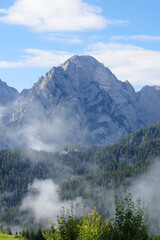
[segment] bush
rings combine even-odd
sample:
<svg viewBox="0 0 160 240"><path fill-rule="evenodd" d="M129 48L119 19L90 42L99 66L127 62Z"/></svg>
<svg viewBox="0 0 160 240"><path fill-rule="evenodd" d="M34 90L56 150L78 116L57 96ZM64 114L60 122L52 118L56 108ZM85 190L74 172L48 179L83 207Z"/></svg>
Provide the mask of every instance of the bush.
<svg viewBox="0 0 160 240"><path fill-rule="evenodd" d="M82 215L81 216L81 223L79 227L80 228L79 233L79 235L78 240L91 240L96 239L94 240L104 239L104 240L108 239L108 236L110 232L110 225L109 220L107 221L103 221L101 218L101 217L96 210L95 206L94 208L91 213L92 214L87 213L89 214L86 213Z"/></svg>
<svg viewBox="0 0 160 240"><path fill-rule="evenodd" d="M46 240L75 240L78 238L79 230L79 223L80 221L77 215L77 208L74 209L74 207L72 204L71 209L71 210L62 208L61 214L62 215L57 217L57 223L55 226L55 228L52 224L48 231L44 231L43 235Z"/></svg>

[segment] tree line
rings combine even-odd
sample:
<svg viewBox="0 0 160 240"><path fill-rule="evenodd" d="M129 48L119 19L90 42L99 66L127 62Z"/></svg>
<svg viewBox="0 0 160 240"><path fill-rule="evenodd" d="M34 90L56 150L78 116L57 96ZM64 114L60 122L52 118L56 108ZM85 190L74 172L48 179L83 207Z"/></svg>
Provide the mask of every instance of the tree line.
<svg viewBox="0 0 160 240"><path fill-rule="evenodd" d="M102 219L101 215L97 211L95 206L89 214L86 210L79 217L77 206L71 205L71 209L62 209L60 216L57 217L57 223L52 223L48 229L43 229L39 228L35 230L31 229L22 230L19 234L17 232L15 237L18 238L18 236L23 236L25 240L94 240L156 240L160 240L160 235L153 235L149 233L150 225L149 219L144 205L141 201L141 199L137 199L137 202L133 201L131 194L126 191L124 196L122 197L115 196L115 215L113 219ZM12 235L10 228L8 227L6 233ZM5 233L4 228L1 227L0 232L4 234Z"/></svg>

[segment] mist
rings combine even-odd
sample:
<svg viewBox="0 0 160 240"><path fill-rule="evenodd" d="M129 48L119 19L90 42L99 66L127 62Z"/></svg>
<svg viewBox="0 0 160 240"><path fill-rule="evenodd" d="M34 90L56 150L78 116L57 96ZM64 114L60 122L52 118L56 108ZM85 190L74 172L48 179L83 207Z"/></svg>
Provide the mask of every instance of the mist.
<svg viewBox="0 0 160 240"><path fill-rule="evenodd" d="M151 222L152 223L151 228L153 232L155 231L160 233L159 227L160 219L160 185L159 187L160 179L160 159L157 158L153 164L149 166L148 170L143 174L135 181L134 181L129 189L129 193L130 191L135 199L136 198L140 197L143 202L144 200L144 205L147 209L148 214Z"/></svg>
<svg viewBox="0 0 160 240"><path fill-rule="evenodd" d="M62 209L62 205L65 209L70 209L72 201L61 201L59 195L60 188L50 179L45 180L41 180L35 179L32 184L31 183L28 187L28 191L27 196L23 198L20 208L20 211L28 211L29 213L29 217L33 218L33 221L37 224L39 224L47 226L49 221L50 222L56 222L57 217ZM78 198L74 200L74 204L78 204L79 208L82 208L83 204L82 198Z"/></svg>
<svg viewBox="0 0 160 240"><path fill-rule="evenodd" d="M51 110L44 106L41 106L40 103L35 100L33 104L29 105L25 110L25 103L23 98L21 98L11 107L7 106L3 107L0 107L0 121L1 129L5 129L0 135L1 136L0 143L0 148L24 148L31 148L38 151L42 150L50 152L53 152L61 150L67 145L72 143L76 143L85 144L85 140L87 130L83 127L80 127L82 121L76 111L72 109L77 107L73 103L67 102L67 107L59 106L58 107L54 106ZM16 107L18 103L21 107L17 108Z"/></svg>

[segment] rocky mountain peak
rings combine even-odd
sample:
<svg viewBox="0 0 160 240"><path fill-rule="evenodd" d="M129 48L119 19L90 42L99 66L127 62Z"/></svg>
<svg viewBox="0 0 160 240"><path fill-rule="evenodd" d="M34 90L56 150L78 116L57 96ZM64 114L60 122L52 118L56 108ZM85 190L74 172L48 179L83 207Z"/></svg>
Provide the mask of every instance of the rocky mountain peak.
<svg viewBox="0 0 160 240"><path fill-rule="evenodd" d="M94 57L87 55L75 55L73 56L66 61L65 63L61 64L61 66L65 71L74 66L74 67L79 68L84 68L86 72L87 67L89 71L91 69L93 70L94 67L98 65L100 65L100 64Z"/></svg>
<svg viewBox="0 0 160 240"><path fill-rule="evenodd" d="M77 93L81 95L85 94L85 90L91 85L95 85L95 84L106 91L118 102L121 101L117 98L118 94L122 95L123 90L125 87L125 85L128 86L128 83L123 83L123 86L121 86L121 82L117 79L113 73L101 63L94 58L90 56L86 56L82 55L81 56L75 55L69 59L64 63L58 67L53 67L49 72L45 74L45 76L40 78L38 82L33 86L32 90L40 93L41 92L48 91L48 89L58 88L67 93L74 95Z"/></svg>
<svg viewBox="0 0 160 240"><path fill-rule="evenodd" d="M74 76L75 79L78 75L82 74L84 79L85 77L85 83L87 79L89 83L91 81L96 81L102 86L104 86L108 84L106 83L110 84L111 81L115 82L117 80L113 73L101 63L97 61L94 57L86 55L75 55L69 59L63 64L61 66L67 74L71 75L72 73L76 74L76 76Z"/></svg>
<svg viewBox="0 0 160 240"><path fill-rule="evenodd" d="M104 65L100 63L94 58L90 56L81 56L75 55L69 59L64 63L58 67L53 67L49 72L45 74L45 76L40 77L37 83L35 83L30 92L34 93L43 97L48 92L55 92L57 88L57 90L63 92L63 94L69 94L73 96L77 95L81 96L85 94L86 89L87 89L93 85L99 86L101 89L108 90L117 85L120 85L119 82L109 69L104 67Z"/></svg>

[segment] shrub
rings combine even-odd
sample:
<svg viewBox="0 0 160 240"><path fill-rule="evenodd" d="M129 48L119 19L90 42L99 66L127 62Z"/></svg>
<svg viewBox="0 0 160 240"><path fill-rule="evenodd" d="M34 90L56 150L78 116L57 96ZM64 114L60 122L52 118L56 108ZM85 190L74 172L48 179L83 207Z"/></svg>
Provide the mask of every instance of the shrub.
<svg viewBox="0 0 160 240"><path fill-rule="evenodd" d="M81 216L81 223L79 227L80 228L78 240L95 240L104 239L104 240L108 239L108 236L110 231L110 227L109 218L107 221L103 221L101 218L101 217L96 210L95 206L94 208L91 213L92 214L87 213L89 214L86 213L82 215Z"/></svg>
<svg viewBox="0 0 160 240"><path fill-rule="evenodd" d="M62 215L57 217L57 222L55 228L52 224L48 231L44 231L44 233L43 235L46 240L52 240L50 239L61 240L76 240L78 236L79 232L79 228L78 228L80 220L79 219L77 215L77 208L75 208L75 210L73 205L71 205L71 210L62 208L61 214Z"/></svg>
<svg viewBox="0 0 160 240"><path fill-rule="evenodd" d="M149 226L148 217L146 213L146 211L140 199L137 200L135 204L133 200L132 201L132 197L130 193L126 192L124 197L117 198L119 197L115 195L115 217L113 225L113 239L118 240L143 240L147 235L147 231Z"/></svg>

